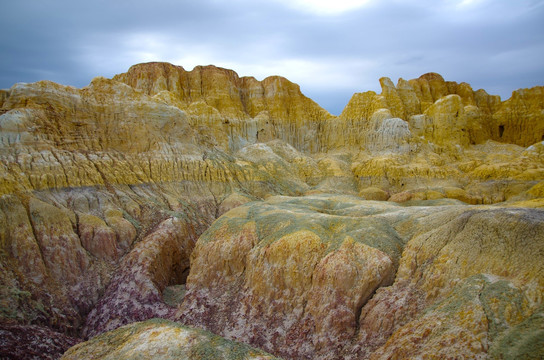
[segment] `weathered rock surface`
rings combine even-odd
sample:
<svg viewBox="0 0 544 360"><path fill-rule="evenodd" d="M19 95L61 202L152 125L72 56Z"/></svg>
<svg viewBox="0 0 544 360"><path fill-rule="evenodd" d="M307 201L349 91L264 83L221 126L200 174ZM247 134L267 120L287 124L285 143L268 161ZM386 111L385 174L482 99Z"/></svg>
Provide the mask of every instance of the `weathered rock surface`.
<svg viewBox="0 0 544 360"><path fill-rule="evenodd" d="M424 356L432 353L503 357L538 353L541 322L541 209L544 205L544 131L542 87L518 90L506 102L464 83L449 82L433 72L412 80L379 79L383 91L355 94L340 116L332 116L300 92L299 86L275 75L261 81L210 65L187 71L169 63L139 64L112 79L98 77L82 90L45 81L0 90L0 321L10 340L0 344L0 352L9 354L17 342L25 350L50 331L53 342L42 358L57 357L73 340L94 336L132 322L157 317L182 320L288 357L347 358ZM45 334L30 338L21 329L34 326ZM480 252L467 253L468 244L480 244Z"/></svg>
<svg viewBox="0 0 544 360"><path fill-rule="evenodd" d="M343 191L355 194L365 187L383 187L397 192L449 182L445 185L465 189L473 183L492 180L539 181L544 177L543 157L529 155L522 148L495 142L506 141L526 147L539 142L544 134L539 88L516 92L513 98L501 104L498 98L471 91L469 86L447 83L438 75L425 75L415 81L400 81L396 88L389 79L381 79L383 90L381 96L373 93L356 94L339 117L333 117L301 94L297 86L283 79L257 81L239 77L231 71L214 67L199 67L190 72L168 64L151 63L138 65L114 78L122 82L97 77L87 88L77 89L44 81L33 84L18 84L6 92L1 106L0 123L2 154L0 193L100 185L160 183L180 181L238 183L274 182L285 178L280 175L270 179L269 169L242 156L243 161L224 155L223 151L253 156L255 152L246 147L276 139L297 149L289 152L276 149L303 182L325 192L335 187L323 180L323 167L316 167L315 161L326 151L345 154L343 161L352 168L342 182ZM485 202L498 202L476 193ZM264 89L249 96L254 86ZM266 84L271 81L279 84L271 87ZM397 111L392 103L403 107ZM284 187L275 193L288 191ZM253 111L256 106L265 110Z"/></svg>
<svg viewBox="0 0 544 360"><path fill-rule="evenodd" d="M119 266L120 268L111 281L105 293L87 317L83 332L83 336L87 338L129 323L156 317L168 318L172 316L175 309L165 303L162 296L163 290L169 285L184 283L189 271L189 257L194 245L194 234L189 233L188 225L178 218L170 218L159 224L153 232L140 241L128 255L124 257Z"/></svg>
<svg viewBox="0 0 544 360"><path fill-rule="evenodd" d="M253 203L231 210L213 224L200 239L192 254L191 272L187 282L187 291L180 313L181 320L236 339L243 339L263 348L277 352L282 356L301 357L314 355L314 346L329 350L340 337L349 336L355 331L357 314L361 307L378 287L392 282L402 248L402 240L386 221L356 215L379 212L371 206L356 207L351 217L351 208L356 205L347 198L310 197L306 198L270 198L265 204ZM365 235L365 228L373 228L371 232ZM314 338L318 345L309 346ZM393 208L392 204L382 207Z"/></svg>
<svg viewBox="0 0 544 360"><path fill-rule="evenodd" d="M300 150L316 152L320 150L312 140L322 123L333 116L301 93L299 86L279 76L272 76L258 82L254 77L239 77L234 71L212 66L197 66L191 71L185 71L182 67L164 63L148 63L132 66L127 73L116 75L113 79L125 83L136 89L142 90L145 94L158 97L162 100L172 99L171 104L185 110L190 114L195 114L192 125L208 125L216 138L222 131L229 135L228 147L233 150L239 149L244 143L257 141L264 142L277 138L292 144ZM211 117L209 112L215 112Z"/></svg>
<svg viewBox="0 0 544 360"><path fill-rule="evenodd" d="M53 360L57 359L69 348L80 342L78 338L73 338L51 330L50 328L33 325L21 325L0 323L0 358L5 359L27 359L31 360L38 359L44 359Z"/></svg>
<svg viewBox="0 0 544 360"><path fill-rule="evenodd" d="M539 318L542 312L543 270L541 257L534 255L542 252L543 214L541 210L480 208L468 209L455 216L445 213L432 215L429 225L442 224L435 228L415 236L406 244L394 285L378 292L362 311L359 340L362 351L367 357L379 345L384 344L371 354L371 358L418 357L425 353L443 357L453 353L470 357L486 357L487 353L493 352L495 358L504 358L509 351L499 340L518 325L532 318ZM534 359L543 354L536 338L526 342ZM517 343L519 353L514 355L514 350L509 354L515 358L529 350ZM539 334L542 330L536 324L532 330Z"/></svg>
<svg viewBox="0 0 544 360"><path fill-rule="evenodd" d="M493 133L500 141L528 146L532 144L544 141L544 87L540 86L529 89L520 89L512 93L512 97L504 102L498 110L493 116L497 132ZM530 127L526 126L531 123Z"/></svg>
<svg viewBox="0 0 544 360"><path fill-rule="evenodd" d="M452 354L469 357L483 357L491 348L496 356L509 351L500 341L515 327L524 322L534 327L534 331L542 331L534 320L540 317L544 287L544 211L538 210L482 207L473 209L464 205L404 207L346 197L313 196L300 198L273 197L262 203L251 203L232 210L218 220L201 236L191 256L191 271L187 283L187 292L179 311L179 321L206 328L229 338L249 343L286 358L307 359L366 358L416 358L428 355L443 357ZM533 357L542 355L539 338L527 338ZM514 340L513 345L522 353L528 350Z"/></svg>
<svg viewBox="0 0 544 360"><path fill-rule="evenodd" d="M73 347L62 356L62 360L77 359L98 359L102 360L111 359L192 359L213 360L217 359L234 360L257 359L255 360L275 359L277 358L262 351L243 344L227 340L206 331L191 328L167 320L155 319L124 326L114 331L100 335L86 342Z"/></svg>

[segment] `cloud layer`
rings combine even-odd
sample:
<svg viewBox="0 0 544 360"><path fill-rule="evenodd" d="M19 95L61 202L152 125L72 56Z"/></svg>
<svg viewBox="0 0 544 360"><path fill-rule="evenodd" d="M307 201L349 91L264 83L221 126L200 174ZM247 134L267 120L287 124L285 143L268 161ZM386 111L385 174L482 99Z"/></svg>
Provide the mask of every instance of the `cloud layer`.
<svg viewBox="0 0 544 360"><path fill-rule="evenodd" d="M469 82L475 89L482 88L505 99L517 88L544 85L544 20L544 1L528 0L415 0L273 0L263 1L241 0L205 0L193 1L157 0L153 2L137 0L97 0L90 2L67 0L27 0L5 2L0 17L0 25L3 35L0 41L0 88L7 88L16 82L30 82L46 79L79 87L86 86L95 75L110 76L127 70L132 64L149 61L167 61L191 70L193 66L212 64L233 69L241 76L254 76L260 79L270 75L281 75L299 84L303 92L334 114L339 114L353 93L369 90L379 91L378 78L388 75L394 82L400 77L410 79L431 71L440 73L448 80Z"/></svg>

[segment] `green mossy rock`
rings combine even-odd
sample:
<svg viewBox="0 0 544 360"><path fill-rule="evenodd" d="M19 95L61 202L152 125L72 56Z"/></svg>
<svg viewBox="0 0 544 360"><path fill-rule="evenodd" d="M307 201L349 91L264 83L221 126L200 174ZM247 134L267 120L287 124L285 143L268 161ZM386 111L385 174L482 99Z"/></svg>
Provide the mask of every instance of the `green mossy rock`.
<svg viewBox="0 0 544 360"><path fill-rule="evenodd" d="M160 319L152 319L144 322L134 323L97 336L86 342L77 345L71 348L62 356L61 360L72 360L91 359L95 360L146 359L164 360L175 359L213 360L272 359L278 358L244 344L228 340L206 331L187 327L171 321Z"/></svg>

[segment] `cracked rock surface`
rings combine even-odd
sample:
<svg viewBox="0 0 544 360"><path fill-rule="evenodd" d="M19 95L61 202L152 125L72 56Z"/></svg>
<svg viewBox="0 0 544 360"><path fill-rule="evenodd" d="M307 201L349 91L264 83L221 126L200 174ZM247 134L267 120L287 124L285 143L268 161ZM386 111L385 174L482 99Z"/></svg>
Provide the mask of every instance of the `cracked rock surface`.
<svg viewBox="0 0 544 360"><path fill-rule="evenodd" d="M273 197L262 203L246 204L223 215L200 238L192 254L191 272L187 281L187 292L178 314L180 321L208 329L226 337L246 342L287 358L300 359L422 357L430 354L438 356L454 353L468 356L485 357L489 348L500 354L496 341L510 329L539 312L544 286L544 268L540 254L544 251L544 210L481 207L476 209L464 205L407 207L367 201L345 196L308 196L303 198Z"/></svg>
<svg viewBox="0 0 544 360"><path fill-rule="evenodd" d="M239 341L289 359L444 358L542 358L544 164L544 87L516 90L508 101L430 72L412 80L380 78L381 92L355 93L340 116L333 116L301 93L299 86L277 75L259 81L216 66L199 66L191 71L166 63L138 64L111 79L98 77L81 90L44 80L0 90L0 358L58 359L70 346L83 342L65 355L77 358L134 358L150 355L190 354L204 358L271 358L268 354L231 341Z"/></svg>

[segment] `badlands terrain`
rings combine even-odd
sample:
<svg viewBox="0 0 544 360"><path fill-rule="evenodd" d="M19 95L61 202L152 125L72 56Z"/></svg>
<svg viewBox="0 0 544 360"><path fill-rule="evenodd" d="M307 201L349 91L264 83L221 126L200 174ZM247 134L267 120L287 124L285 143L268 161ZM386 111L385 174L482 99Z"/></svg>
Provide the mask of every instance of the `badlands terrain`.
<svg viewBox="0 0 544 360"><path fill-rule="evenodd" d="M354 94L342 113L335 117L301 93L299 86L277 75L260 81L214 66L198 66L191 71L166 63L138 64L111 79L99 77L80 89L45 81L30 84L18 83L0 93L0 359L412 359L540 359L544 357L544 87L515 90L507 101L431 72L411 80L380 78L381 94L370 91Z"/></svg>

